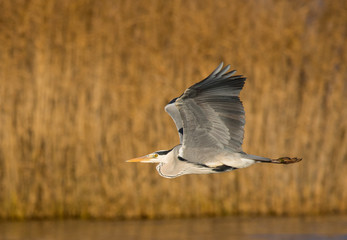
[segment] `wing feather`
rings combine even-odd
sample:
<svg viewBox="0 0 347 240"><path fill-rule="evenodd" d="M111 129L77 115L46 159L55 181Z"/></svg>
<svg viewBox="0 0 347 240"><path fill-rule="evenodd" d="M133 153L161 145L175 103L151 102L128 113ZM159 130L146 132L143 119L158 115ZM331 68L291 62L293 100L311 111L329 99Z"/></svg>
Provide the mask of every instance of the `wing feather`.
<svg viewBox="0 0 347 240"><path fill-rule="evenodd" d="M183 129L183 134L179 133L182 146L179 153L180 156L193 162L207 162L222 151L237 152L242 152L242 145L244 133L245 117L245 113L242 103L239 98L239 94L243 87L246 79L240 75L233 75L236 71L228 72L231 66L227 65L223 70L223 63L221 63L207 78L195 84L189 88L178 98L168 104L165 108L174 121L178 130Z"/></svg>
<svg viewBox="0 0 347 240"><path fill-rule="evenodd" d="M165 111L170 115L174 122L176 126L177 130L179 134L180 141L182 144L183 138L183 124L180 113L176 105L174 99L173 101L165 106Z"/></svg>

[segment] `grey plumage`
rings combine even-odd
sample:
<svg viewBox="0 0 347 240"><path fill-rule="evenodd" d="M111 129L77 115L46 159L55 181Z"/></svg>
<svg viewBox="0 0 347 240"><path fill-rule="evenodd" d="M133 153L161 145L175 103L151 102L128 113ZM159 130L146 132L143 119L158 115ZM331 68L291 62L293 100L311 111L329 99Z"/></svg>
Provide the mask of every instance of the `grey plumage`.
<svg viewBox="0 0 347 240"><path fill-rule="evenodd" d="M205 162L210 160L221 151L242 152L242 144L244 132L245 116L244 109L238 96L245 82L245 78L240 75L234 77L235 70L228 74L226 78L224 74L230 69L229 65L222 70L222 62L213 73L204 80L188 88L181 97L177 98L173 104L167 105L165 109L173 119L178 129L183 128L183 137L181 142L184 147L180 150L180 156L187 159L198 159L199 162Z"/></svg>
<svg viewBox="0 0 347 240"><path fill-rule="evenodd" d="M147 162L158 163L157 170L161 176L168 178L172 178L187 174L200 174L224 172L246 167L258 162L279 163L284 164L297 162L301 160L300 158L291 158L285 157L273 159L247 154L242 150L242 146L244 134L245 116L244 108L240 100L239 95L245 83L246 78L241 75L235 75L235 70L229 72L230 64L223 68L222 62L208 77L190 87L179 97L172 100L165 106L165 110L172 118L176 126L180 139L180 144L169 150L164 150L158 151L140 158L129 160L129 162Z"/></svg>

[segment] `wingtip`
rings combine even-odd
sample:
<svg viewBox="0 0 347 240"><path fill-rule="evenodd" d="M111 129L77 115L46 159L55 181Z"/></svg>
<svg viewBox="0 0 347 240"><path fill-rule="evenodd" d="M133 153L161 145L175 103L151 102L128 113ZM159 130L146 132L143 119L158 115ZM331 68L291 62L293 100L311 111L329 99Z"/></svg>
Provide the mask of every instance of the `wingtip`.
<svg viewBox="0 0 347 240"><path fill-rule="evenodd" d="M223 67L224 63L223 64L223 60L218 66L207 78L213 77L219 73Z"/></svg>
<svg viewBox="0 0 347 240"><path fill-rule="evenodd" d="M224 62L222 61L215 70L215 72L214 70L215 74L219 73L222 68L223 68L224 64Z"/></svg>
<svg viewBox="0 0 347 240"><path fill-rule="evenodd" d="M216 77L220 77L227 73L229 70L231 66L229 65L226 66L222 69L216 74Z"/></svg>

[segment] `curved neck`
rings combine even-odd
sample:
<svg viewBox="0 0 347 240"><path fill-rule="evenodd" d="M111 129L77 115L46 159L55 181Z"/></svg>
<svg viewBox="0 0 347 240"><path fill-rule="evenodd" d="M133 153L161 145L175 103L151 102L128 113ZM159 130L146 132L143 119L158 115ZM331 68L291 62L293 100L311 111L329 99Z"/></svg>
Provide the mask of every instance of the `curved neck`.
<svg viewBox="0 0 347 240"><path fill-rule="evenodd" d="M181 145L178 145L171 150L165 157L165 160L157 165L156 169L161 176L167 178L174 178L182 175L186 173L184 171L187 165L177 159L179 150L181 147Z"/></svg>

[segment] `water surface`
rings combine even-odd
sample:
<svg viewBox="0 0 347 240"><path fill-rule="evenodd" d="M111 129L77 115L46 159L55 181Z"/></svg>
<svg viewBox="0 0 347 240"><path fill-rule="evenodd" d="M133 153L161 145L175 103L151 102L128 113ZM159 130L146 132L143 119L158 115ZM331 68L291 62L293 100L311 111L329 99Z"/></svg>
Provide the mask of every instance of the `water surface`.
<svg viewBox="0 0 347 240"><path fill-rule="evenodd" d="M260 240L264 239L275 240L288 240L295 239L299 240L327 239L338 240L347 239L347 216L331 216L329 217L312 217L300 218L278 217L238 217L216 218L190 219L156 220L107 221L68 220L54 221L34 221L12 222L0 222L0 240L56 240L61 239L68 240L123 239L121 240L140 239L156 240L167 239L171 240L186 239L194 240L215 239Z"/></svg>

